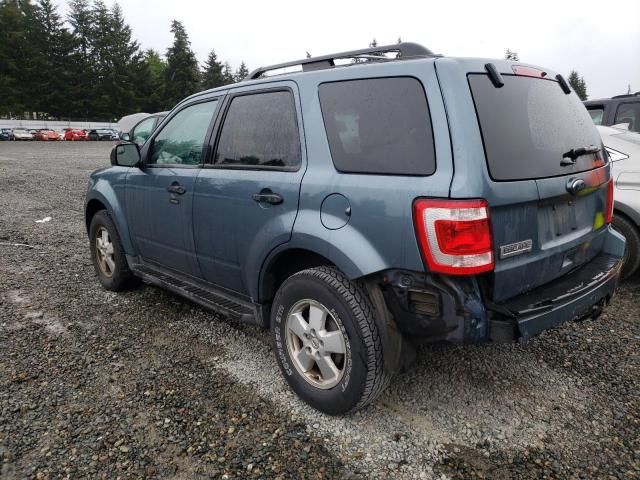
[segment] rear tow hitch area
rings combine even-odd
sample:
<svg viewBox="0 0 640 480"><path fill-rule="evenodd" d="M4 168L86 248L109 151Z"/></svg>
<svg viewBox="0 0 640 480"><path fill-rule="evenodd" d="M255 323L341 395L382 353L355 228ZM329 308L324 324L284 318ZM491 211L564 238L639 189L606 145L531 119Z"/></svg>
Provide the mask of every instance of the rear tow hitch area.
<svg viewBox="0 0 640 480"><path fill-rule="evenodd" d="M603 253L573 272L543 286L500 304L486 303L490 314L489 326L491 342L508 342L516 340L522 343L546 330L557 327L569 321L581 321L587 319L598 319L612 297L616 289L621 262L620 257Z"/></svg>
<svg viewBox="0 0 640 480"><path fill-rule="evenodd" d="M595 320L599 318L603 312L610 302L610 297L608 296L599 302L593 305L590 310L587 314L580 317L575 318L575 321L580 322L589 319Z"/></svg>

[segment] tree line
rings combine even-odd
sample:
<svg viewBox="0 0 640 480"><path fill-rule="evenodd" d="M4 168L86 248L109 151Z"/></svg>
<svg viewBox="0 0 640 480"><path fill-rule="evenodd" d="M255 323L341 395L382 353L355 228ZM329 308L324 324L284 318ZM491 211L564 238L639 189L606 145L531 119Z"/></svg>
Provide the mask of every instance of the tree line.
<svg viewBox="0 0 640 480"><path fill-rule="evenodd" d="M52 0L0 0L0 118L86 119L110 121L138 111L155 112L169 109L183 98L198 91L236 82L244 78L249 72L243 61L235 72L229 63L220 61L212 49L202 69L191 47L188 35L183 24L175 19L171 23L173 42L164 55L152 49L142 50L125 21L122 10L116 2L110 9L102 0L70 0L67 18L61 16Z"/></svg>

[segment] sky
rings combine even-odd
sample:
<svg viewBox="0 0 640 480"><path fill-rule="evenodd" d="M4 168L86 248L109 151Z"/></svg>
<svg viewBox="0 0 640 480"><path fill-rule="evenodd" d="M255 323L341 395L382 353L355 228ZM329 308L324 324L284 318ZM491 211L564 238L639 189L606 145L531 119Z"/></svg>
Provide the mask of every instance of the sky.
<svg viewBox="0 0 640 480"><path fill-rule="evenodd" d="M171 43L170 23L172 19L180 20L185 26L198 60L203 64L210 50L215 49L219 60L228 60L234 69L244 60L249 68L303 58L306 52L319 55L367 47L374 37L380 45L394 43L399 39L419 43L444 56L502 58L507 48L517 52L521 61L554 70L567 76L573 68L585 79L590 99L601 98L627 93L629 83L633 92L640 91L640 0L551 0L521 1L475 0L414 1L394 0L390 2L337 0L257 1L250 0L217 2L201 0L118 0L126 19L143 49L152 48L164 53ZM66 0L57 0L62 13L66 12ZM114 0L105 0L110 6Z"/></svg>

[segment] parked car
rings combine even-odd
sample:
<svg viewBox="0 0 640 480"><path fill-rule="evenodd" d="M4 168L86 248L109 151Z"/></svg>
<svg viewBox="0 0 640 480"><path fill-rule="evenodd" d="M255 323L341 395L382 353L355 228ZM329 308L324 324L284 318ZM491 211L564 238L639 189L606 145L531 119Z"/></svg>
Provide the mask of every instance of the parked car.
<svg viewBox="0 0 640 480"><path fill-rule="evenodd" d="M570 320L598 316L615 291L625 247L624 237L612 229L613 183L601 139L587 112L564 78L549 70L510 61L442 57L417 44L405 43L313 58L257 69L242 82L192 95L177 105L143 145L125 141L112 149L111 167L92 173L86 197L85 217L95 269L102 286L115 291L127 288L141 278L230 317L271 328L275 356L289 385L305 402L328 414L346 413L370 403L385 389L394 373L404 365L415 341L444 341L461 344L521 341ZM300 73L265 75L290 66L302 67ZM335 66L337 60L345 60L348 66Z"/></svg>
<svg viewBox="0 0 640 480"><path fill-rule="evenodd" d="M130 130L120 133L120 139L127 141L132 141L140 146L144 144L151 134L166 116L168 112L165 111L149 115L138 121Z"/></svg>
<svg viewBox="0 0 640 480"><path fill-rule="evenodd" d="M111 128L106 128L108 129L103 129L111 133L112 137L112 139L119 140L120 138L120 133L117 129Z"/></svg>
<svg viewBox="0 0 640 480"><path fill-rule="evenodd" d="M87 139L95 141L112 140L118 140L118 136L110 129L93 129L88 131L87 135Z"/></svg>
<svg viewBox="0 0 640 480"><path fill-rule="evenodd" d="M633 94L615 96L609 99L590 100L584 102L590 114L592 119L596 125L611 126L615 125L620 126L626 126L627 129L636 132L640 132L640 91Z"/></svg>
<svg viewBox="0 0 640 480"><path fill-rule="evenodd" d="M43 129L37 131L34 137L35 140L44 141L57 141L60 139L58 133L53 130Z"/></svg>
<svg viewBox="0 0 640 480"><path fill-rule="evenodd" d="M0 129L0 141L6 141L11 140L11 131L10 129L2 128L4 129Z"/></svg>
<svg viewBox="0 0 640 480"><path fill-rule="evenodd" d="M12 139L16 141L34 140L34 136L29 130L21 128L14 128L12 131Z"/></svg>
<svg viewBox="0 0 640 480"><path fill-rule="evenodd" d="M613 178L615 179L614 210L612 225L625 236L627 244L621 276L627 278L637 271L640 266L640 133L617 128L597 126L612 163Z"/></svg>
<svg viewBox="0 0 640 480"><path fill-rule="evenodd" d="M86 131L81 129L69 129L65 131L64 139L67 141L83 141L88 139Z"/></svg>

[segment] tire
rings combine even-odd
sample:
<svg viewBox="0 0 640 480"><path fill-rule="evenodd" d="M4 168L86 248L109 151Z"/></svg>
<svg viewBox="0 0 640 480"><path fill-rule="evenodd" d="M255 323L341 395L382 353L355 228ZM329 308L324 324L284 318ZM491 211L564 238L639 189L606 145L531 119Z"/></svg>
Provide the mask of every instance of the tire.
<svg viewBox="0 0 640 480"><path fill-rule="evenodd" d="M362 288L349 280L335 268L317 267L298 272L287 279L281 286L276 294L271 311L271 332L277 359L284 376L291 387L303 400L314 408L325 413L335 415L357 410L374 401L390 383L391 375L385 372L382 339L377 327L373 306ZM312 319L312 307L316 315L319 309L324 311L326 318L324 325L316 330L311 327L320 325ZM323 375L327 369L327 357L331 360L339 375ZM294 332L293 324L306 326L306 340ZM294 320L301 317L309 322L299 324ZM342 349L344 353L327 354L327 349L337 353ZM311 354L302 354L302 349ZM295 358L303 358L303 363ZM321 362L326 369L321 369Z"/></svg>
<svg viewBox="0 0 640 480"><path fill-rule="evenodd" d="M612 222L613 227L626 238L626 246L624 258L624 263L621 272L621 279L625 279L631 276L640 266L640 234L636 226L630 222L627 218L614 214Z"/></svg>
<svg viewBox="0 0 640 480"><path fill-rule="evenodd" d="M129 269L124 251L115 225L106 210L100 210L93 216L89 230L91 257L100 282L107 290L120 291L136 286L140 282ZM103 248L98 247L101 238ZM110 260L105 259L108 255ZM105 242L105 231L107 243Z"/></svg>

